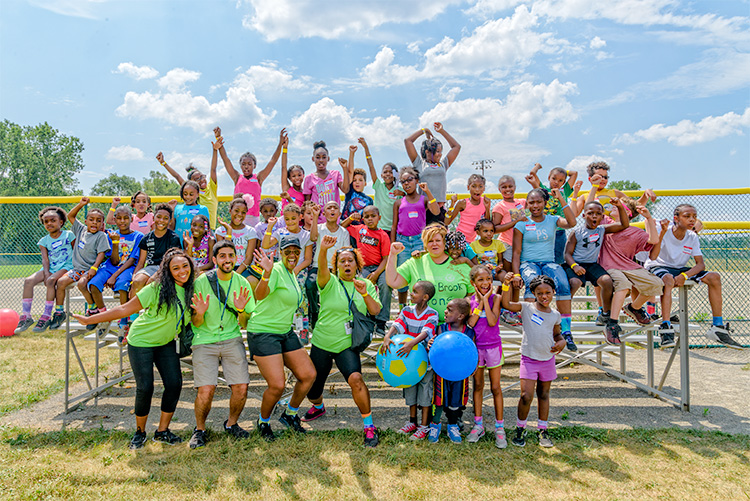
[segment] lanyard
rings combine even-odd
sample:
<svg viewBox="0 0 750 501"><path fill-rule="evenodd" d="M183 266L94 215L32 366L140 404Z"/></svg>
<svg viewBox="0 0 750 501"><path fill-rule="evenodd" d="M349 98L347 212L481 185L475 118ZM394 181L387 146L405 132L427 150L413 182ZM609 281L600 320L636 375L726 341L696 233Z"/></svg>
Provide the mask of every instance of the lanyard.
<svg viewBox="0 0 750 501"><path fill-rule="evenodd" d="M180 314L178 319L177 311L175 309L175 316L177 320L176 327L177 332L179 333L181 329L182 321L183 323L185 309L182 306L181 302L177 298L177 304L180 310Z"/></svg>
<svg viewBox="0 0 750 501"><path fill-rule="evenodd" d="M348 306L350 313L352 309L353 299L353 295L354 293L350 296L345 286L343 281L339 279L342 287L346 295L348 302Z"/></svg>
<svg viewBox="0 0 750 501"><path fill-rule="evenodd" d="M231 287L233 279L234 273L232 273L222 309L221 313L220 322L220 330L224 330L223 323L223 318L226 310L229 297L231 291ZM217 289L221 289L220 282L217 275ZM217 297L220 297L220 290L217 290Z"/></svg>
<svg viewBox="0 0 750 501"><path fill-rule="evenodd" d="M282 265L292 283L291 284L291 288L294 290L298 300L297 306L295 310L301 306L302 302L302 293L298 283L296 279L292 274L286 267Z"/></svg>

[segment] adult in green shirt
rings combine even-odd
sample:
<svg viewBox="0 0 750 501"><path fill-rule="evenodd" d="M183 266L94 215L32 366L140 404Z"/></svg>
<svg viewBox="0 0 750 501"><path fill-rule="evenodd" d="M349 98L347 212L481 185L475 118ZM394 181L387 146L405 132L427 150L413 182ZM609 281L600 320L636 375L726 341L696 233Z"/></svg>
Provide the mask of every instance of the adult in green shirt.
<svg viewBox="0 0 750 501"><path fill-rule="evenodd" d="M382 229L390 234L393 222L393 206L395 201L403 197L405 193L399 185L397 181L398 169L393 163L389 162L383 165L381 173L381 179L379 179L367 144L364 138L360 137L358 141L363 147L373 184L373 189L375 193L374 200L374 204L379 210L382 216L377 228Z"/></svg>
<svg viewBox="0 0 750 501"><path fill-rule="evenodd" d="M317 372L317 376L307 396L313 405L304 416L303 421L310 421L319 418L326 413L323 401L323 390L334 361L351 388L353 398L363 418L365 439L364 444L369 447L376 447L379 441L372 419L370 395L361 373L361 363L359 355L351 349L351 322L353 318L351 310L354 306L363 314L377 315L380 311L381 307L375 287L369 280L356 279L363 267L363 261L357 250L347 246L336 251L332 258L332 274L326 261L327 251L335 245L337 238L326 234L322 239L318 261L317 285L320 293L320 313L312 335L310 356Z"/></svg>
<svg viewBox="0 0 750 501"><path fill-rule="evenodd" d="M144 309L146 310L132 324L127 339L129 359L136 383L135 411L136 431L131 440L130 449L138 449L144 446L147 440L146 425L154 389L154 366L158 371L164 387L161 403L161 414L158 428L152 440L172 444L178 443L183 440L171 432L169 426L178 402L182 387L182 378L179 358L177 354L175 336L190 319L190 303L193 293L195 265L182 249L173 248L164 255L156 280L136 293L135 297L122 305L87 317L74 314L74 318L83 325L95 324L125 318Z"/></svg>
<svg viewBox="0 0 750 501"><path fill-rule="evenodd" d="M269 441L275 439L270 424L271 413L284 392L286 381L284 365L291 370L296 379L293 393L284 412L279 419L282 424L296 432L304 433L298 414L299 407L314 381L316 373L314 366L301 341L293 329L294 316L302 301L303 293L294 273L295 267L300 263L301 247L299 239L293 235L284 235L279 244L281 260L275 263L263 252L256 250L254 255L263 272L254 292L257 303L247 327L247 337L249 350L268 386L263 393L258 424L258 429L262 437Z"/></svg>
<svg viewBox="0 0 750 501"><path fill-rule="evenodd" d="M436 223L428 226L422 231L421 237L427 254L410 258L400 266L396 267L398 254L404 250L404 246L399 242L392 243L385 270L387 283L391 288L412 287L417 281L424 280L429 281L435 286L436 292L427 304L438 312L441 323L445 321L444 316L446 305L453 299L466 297L475 292L470 280L471 267L466 264L455 264L446 250L445 238L448 232L444 225Z"/></svg>
<svg viewBox="0 0 750 501"><path fill-rule="evenodd" d="M250 434L239 426L238 420L245 405L249 380L248 365L245 348L239 325L245 325L255 305L250 286L245 278L233 271L237 260L234 244L228 240L223 240L214 246L212 260L217 268L202 275L195 281L192 318L193 330L193 363L194 385L198 390L194 406L196 426L190 441L190 448L202 447L206 443L205 422L210 410L218 379L218 369L221 362L225 381L231 388L228 419L224 423L224 432L236 438L247 438Z"/></svg>

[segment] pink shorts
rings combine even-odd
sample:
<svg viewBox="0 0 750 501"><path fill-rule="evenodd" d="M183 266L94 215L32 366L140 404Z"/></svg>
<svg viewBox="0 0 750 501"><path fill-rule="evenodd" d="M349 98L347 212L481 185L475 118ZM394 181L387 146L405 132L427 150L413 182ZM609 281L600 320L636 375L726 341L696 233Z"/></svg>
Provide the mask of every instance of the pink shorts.
<svg viewBox="0 0 750 501"><path fill-rule="evenodd" d="M557 376L555 364L555 358L553 357L546 361L541 361L530 358L526 356L522 355L520 365L520 379L525 379L543 381L543 382L555 380Z"/></svg>
<svg viewBox="0 0 750 501"><path fill-rule="evenodd" d="M504 362L504 359L502 350L502 346L496 346L498 347L486 348L488 349L478 348L478 352L479 358L478 367L482 368L493 369L502 366Z"/></svg>

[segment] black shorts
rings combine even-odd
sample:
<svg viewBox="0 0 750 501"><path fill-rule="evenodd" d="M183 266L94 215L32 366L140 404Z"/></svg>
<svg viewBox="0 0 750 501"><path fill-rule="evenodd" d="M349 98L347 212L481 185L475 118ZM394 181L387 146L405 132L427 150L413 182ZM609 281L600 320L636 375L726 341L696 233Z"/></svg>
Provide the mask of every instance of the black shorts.
<svg viewBox="0 0 750 501"><path fill-rule="evenodd" d="M426 209L426 226L432 223L436 222L445 223L446 210L444 206L440 208L440 212L436 215L432 213L429 209Z"/></svg>
<svg viewBox="0 0 750 501"><path fill-rule="evenodd" d="M353 373L361 373L361 360L359 354L355 353L350 347L338 353L334 353L318 347L313 344L310 353L310 357L316 370L316 379L313 384L308 393L308 398L314 400L319 398L323 393L326 381L330 373L334 361L346 382Z"/></svg>
<svg viewBox="0 0 750 501"><path fill-rule="evenodd" d="M658 266L651 266L646 270L660 278L664 278L664 275L669 274L673 277L676 277L683 273L687 272L690 268L689 267L675 268L656 265ZM696 282L700 282L703 277L710 272L704 270L689 278L691 280Z"/></svg>
<svg viewBox="0 0 750 501"><path fill-rule="evenodd" d="M303 344L293 329L289 329L291 330L285 334L247 332L248 345L251 356L270 356L295 351L303 348Z"/></svg>
<svg viewBox="0 0 750 501"><path fill-rule="evenodd" d="M604 268L597 263L576 263L587 271L584 275L577 275L568 264L564 264L563 268L569 281L574 278L580 280L584 286L588 282L595 286L596 286L599 279L603 276L608 276L608 274Z"/></svg>

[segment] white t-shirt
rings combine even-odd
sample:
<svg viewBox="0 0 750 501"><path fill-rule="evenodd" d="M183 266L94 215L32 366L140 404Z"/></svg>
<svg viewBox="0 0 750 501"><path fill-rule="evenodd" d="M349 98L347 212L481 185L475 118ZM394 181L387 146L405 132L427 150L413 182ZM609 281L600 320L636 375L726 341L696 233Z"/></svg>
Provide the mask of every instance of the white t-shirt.
<svg viewBox="0 0 750 501"><path fill-rule="evenodd" d="M553 309L549 312L543 312L537 309L534 303L525 302L521 302L522 309L521 313L523 334L521 349L522 354L532 359L540 361L547 361L555 356L550 350L555 345L554 336L554 326L561 323L561 316L559 312Z"/></svg>
<svg viewBox="0 0 750 501"><path fill-rule="evenodd" d="M247 244L250 240L258 238L256 231L250 226L245 225L243 229L232 229L232 233L231 240L235 246L237 259L237 265L243 262L246 254ZM222 226L221 226L215 230L215 235L226 238L226 229Z"/></svg>
<svg viewBox="0 0 750 501"><path fill-rule="evenodd" d="M293 233L285 227L276 227L272 233L272 237L277 240L277 245L280 244L281 240L284 236L290 235L295 236L299 239L301 247L301 255L299 261L300 262L304 260L305 252L305 248L312 245L313 243L310 239L310 235L308 231L302 228L299 229L298 233ZM276 260L279 260L279 255L277 253Z"/></svg>
<svg viewBox="0 0 750 501"><path fill-rule="evenodd" d="M344 228L338 225L335 232L332 232L328 229L326 224L318 224L318 242L322 242L323 237L327 235L336 237L336 242L334 246L328 250L326 262L330 264L331 257L340 249L346 247L351 247L350 242L350 233ZM320 252L320 245L317 245L315 251L312 266L316 268L318 267L318 260Z"/></svg>
<svg viewBox="0 0 750 501"><path fill-rule="evenodd" d="M645 264L646 268L657 266L663 266L673 268L684 268L691 257L702 256L698 235L692 231L688 230L682 240L678 240L674 234L674 225L670 224L668 230L663 239L660 250L659 256L654 260L648 260Z"/></svg>

